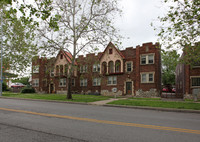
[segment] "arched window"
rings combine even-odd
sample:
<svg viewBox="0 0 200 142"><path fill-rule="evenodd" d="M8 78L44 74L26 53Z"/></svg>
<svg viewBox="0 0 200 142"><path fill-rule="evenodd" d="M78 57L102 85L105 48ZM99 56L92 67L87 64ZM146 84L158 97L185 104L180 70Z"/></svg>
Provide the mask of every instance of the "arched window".
<svg viewBox="0 0 200 142"><path fill-rule="evenodd" d="M107 64L108 63L104 62L102 64L102 74L106 74L107 72Z"/></svg>
<svg viewBox="0 0 200 142"><path fill-rule="evenodd" d="M111 61L108 63L109 73L114 73L114 65L113 61Z"/></svg>
<svg viewBox="0 0 200 142"><path fill-rule="evenodd" d="M63 65L60 65L60 75L63 75Z"/></svg>
<svg viewBox="0 0 200 142"><path fill-rule="evenodd" d="M121 72L121 64L120 60L117 60L115 63L115 72L117 73Z"/></svg>
<svg viewBox="0 0 200 142"><path fill-rule="evenodd" d="M59 66L57 64L56 69L56 75L59 75Z"/></svg>

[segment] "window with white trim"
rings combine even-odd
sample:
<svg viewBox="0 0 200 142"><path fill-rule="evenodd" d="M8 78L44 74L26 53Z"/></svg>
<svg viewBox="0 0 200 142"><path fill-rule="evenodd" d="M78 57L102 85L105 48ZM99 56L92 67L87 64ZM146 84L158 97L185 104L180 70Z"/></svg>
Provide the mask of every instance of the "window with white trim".
<svg viewBox="0 0 200 142"><path fill-rule="evenodd" d="M35 87L39 87L39 79L33 79L32 82L32 86Z"/></svg>
<svg viewBox="0 0 200 142"><path fill-rule="evenodd" d="M93 67L93 72L99 72L100 70L100 64L94 64Z"/></svg>
<svg viewBox="0 0 200 142"><path fill-rule="evenodd" d="M192 84L191 82L192 87L200 87L200 77L193 77L191 78Z"/></svg>
<svg viewBox="0 0 200 142"><path fill-rule="evenodd" d="M154 64L154 54L149 54L145 55L141 55L140 58L140 64L143 65L150 64Z"/></svg>
<svg viewBox="0 0 200 142"><path fill-rule="evenodd" d="M84 66L80 66L80 73L84 73L87 72L87 65L82 65Z"/></svg>
<svg viewBox="0 0 200 142"><path fill-rule="evenodd" d="M100 86L101 84L101 78L94 78L93 81L93 86Z"/></svg>
<svg viewBox="0 0 200 142"><path fill-rule="evenodd" d="M73 79L75 78L71 79L71 85L74 86L75 86L75 79Z"/></svg>
<svg viewBox="0 0 200 142"><path fill-rule="evenodd" d="M141 83L154 83L154 73L141 73Z"/></svg>
<svg viewBox="0 0 200 142"><path fill-rule="evenodd" d="M50 77L54 77L54 70L53 67L50 71Z"/></svg>
<svg viewBox="0 0 200 142"><path fill-rule="evenodd" d="M66 78L61 78L59 81L59 86L61 87L65 87L66 85Z"/></svg>
<svg viewBox="0 0 200 142"><path fill-rule="evenodd" d="M126 62L126 72L131 72L132 70L132 62Z"/></svg>
<svg viewBox="0 0 200 142"><path fill-rule="evenodd" d="M107 84L110 85L116 85L117 83L117 76L110 76L109 75Z"/></svg>
<svg viewBox="0 0 200 142"><path fill-rule="evenodd" d="M80 82L80 86L87 86L87 79L81 79Z"/></svg>
<svg viewBox="0 0 200 142"><path fill-rule="evenodd" d="M39 65L35 65L37 66L33 66L32 71L33 69L33 73L39 73Z"/></svg>

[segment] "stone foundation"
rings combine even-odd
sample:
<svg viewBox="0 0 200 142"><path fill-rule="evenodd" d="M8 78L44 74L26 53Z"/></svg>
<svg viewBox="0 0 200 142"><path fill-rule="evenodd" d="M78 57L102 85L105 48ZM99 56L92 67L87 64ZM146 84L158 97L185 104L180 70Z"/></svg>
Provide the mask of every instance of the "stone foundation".
<svg viewBox="0 0 200 142"><path fill-rule="evenodd" d="M57 91L56 94L67 94L67 91Z"/></svg>
<svg viewBox="0 0 200 142"><path fill-rule="evenodd" d="M159 92L155 89L151 89L148 91L144 91L141 89L137 91L136 92L135 98L136 97L140 97L149 98L156 97L160 97L160 96Z"/></svg>
<svg viewBox="0 0 200 142"><path fill-rule="evenodd" d="M101 95L104 96L122 96L122 91L118 90L120 91L115 92L111 92L107 90L101 90Z"/></svg>
<svg viewBox="0 0 200 142"><path fill-rule="evenodd" d="M184 99L187 99L194 100L194 95L192 94L184 94ZM200 99L200 93L198 94L197 95L197 99Z"/></svg>

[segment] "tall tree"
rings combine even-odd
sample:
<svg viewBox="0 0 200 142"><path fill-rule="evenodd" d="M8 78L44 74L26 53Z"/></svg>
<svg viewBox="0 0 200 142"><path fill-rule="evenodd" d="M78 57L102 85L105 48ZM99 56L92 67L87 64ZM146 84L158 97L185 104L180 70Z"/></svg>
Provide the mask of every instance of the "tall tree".
<svg viewBox="0 0 200 142"><path fill-rule="evenodd" d="M193 64L195 62L200 62L200 56L199 58L200 48L200 44L195 44L199 42L200 42L200 1L198 0L164 0L165 4L169 5L169 9L167 13L164 17L159 17L159 21L163 24L162 25L161 27L156 29L159 31L158 35L160 38L161 42L169 48L176 47L178 47L185 50L184 51L188 54L193 56L185 56L185 58L183 58L185 63L189 64ZM193 53L198 53L198 55L197 55ZM193 58L190 57L195 57Z"/></svg>
<svg viewBox="0 0 200 142"><path fill-rule="evenodd" d="M168 51L163 50L161 51L162 63L162 83L165 85L169 84L174 85L175 83L175 73L176 67L179 61L177 60L179 60L179 56L180 56L177 52L176 50Z"/></svg>
<svg viewBox="0 0 200 142"><path fill-rule="evenodd" d="M34 26L28 19L27 21L28 18L18 16L17 9L13 8L12 4L13 4L15 0L2 0L0 3L2 26L0 27L2 31L2 35L3 57L3 64L4 68L8 68L19 73L21 71L26 71L27 67L30 66L31 58L37 54L36 42L34 42L35 33L34 32Z"/></svg>
<svg viewBox="0 0 200 142"><path fill-rule="evenodd" d="M38 18L40 22L40 26L38 28L38 33L43 44L41 45L43 54L55 53L55 51L62 49L72 54L72 62L70 68L69 66L70 71L68 75L68 90L67 99L72 99L71 90L71 77L73 72L75 68L75 57L81 52L83 53L87 51L94 51L98 50L99 45L106 45L109 41L114 40L118 41L119 36L117 33L117 31L113 25L113 20L117 14L120 14L120 9L118 9L118 0L56 0L46 0L38 1L40 0L35 0L35 4L25 6L23 10L28 7L29 11L31 9L30 16L33 15Z"/></svg>

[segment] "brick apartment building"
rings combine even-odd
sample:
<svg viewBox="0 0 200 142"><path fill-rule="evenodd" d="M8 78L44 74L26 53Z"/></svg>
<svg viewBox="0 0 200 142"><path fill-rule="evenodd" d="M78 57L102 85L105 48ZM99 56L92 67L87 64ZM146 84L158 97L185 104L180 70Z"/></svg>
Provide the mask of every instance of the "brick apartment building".
<svg viewBox="0 0 200 142"><path fill-rule="evenodd" d="M194 96L192 95L194 92L194 90L198 91L198 98L200 98L200 63L197 63L192 66L184 64L178 64L176 68L176 95L182 97L190 99L193 99ZM183 53L182 57L183 59L183 57L185 53Z"/></svg>
<svg viewBox="0 0 200 142"><path fill-rule="evenodd" d="M84 57L83 55L77 57L75 62L76 68L73 74L71 84L71 89L73 93L91 94L112 95L130 95L147 97L151 97L160 96L161 90L161 58L160 53L159 44L146 43L141 46L137 46L136 48L130 47L123 50L118 49L110 42L102 53L94 54L88 54ZM61 50L55 58L48 59L44 58L38 58L35 60L33 60L32 66L33 70L32 79L32 85L36 90L37 92L50 93L67 93L67 73L71 63L72 55L67 52Z"/></svg>

